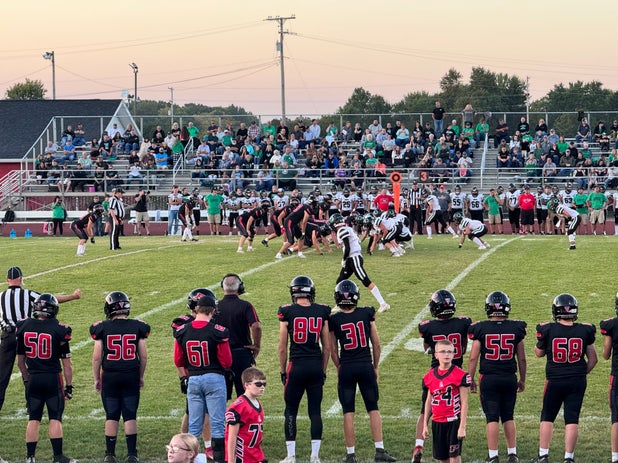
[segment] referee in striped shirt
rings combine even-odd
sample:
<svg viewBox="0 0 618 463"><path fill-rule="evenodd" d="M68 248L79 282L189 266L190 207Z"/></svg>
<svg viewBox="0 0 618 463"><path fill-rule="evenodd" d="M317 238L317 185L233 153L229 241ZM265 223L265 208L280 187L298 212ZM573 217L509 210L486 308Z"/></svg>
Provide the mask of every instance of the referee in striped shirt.
<svg viewBox="0 0 618 463"><path fill-rule="evenodd" d="M110 250L120 250L119 236L120 236L122 230L125 211L122 197L124 192L120 187L113 190L113 194L109 203L109 218L111 227L110 228Z"/></svg>
<svg viewBox="0 0 618 463"><path fill-rule="evenodd" d="M0 340L0 411L4 402L6 390L8 386L15 361L17 344L16 337L16 327L18 322L31 316L32 307L34 302L40 294L38 292L22 288L23 273L19 267L14 266L8 269L7 276L8 289L0 293L0 325L1 329ZM75 289L74 293L67 295L55 295L59 303L79 299L82 294L81 289Z"/></svg>

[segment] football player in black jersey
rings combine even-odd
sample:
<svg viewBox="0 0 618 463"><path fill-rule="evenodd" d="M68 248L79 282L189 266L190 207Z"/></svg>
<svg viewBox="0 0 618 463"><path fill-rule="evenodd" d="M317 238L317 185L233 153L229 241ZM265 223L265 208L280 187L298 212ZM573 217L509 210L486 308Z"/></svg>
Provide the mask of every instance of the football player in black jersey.
<svg viewBox="0 0 618 463"><path fill-rule="evenodd" d="M303 258L307 257L302 253L306 225L310 218L312 218L311 210L314 205L317 204L317 199L311 195L304 204L300 204L295 208L285 217L284 221L285 241L282 247L276 255L274 259L281 259L284 252L294 244L296 239L298 239L298 257Z"/></svg>
<svg viewBox="0 0 618 463"><path fill-rule="evenodd" d="M617 317L609 318L600 323L601 332L605 337L603 344L603 358L608 361L611 356L612 362L612 369L610 374L609 389L609 406L612 416L612 430L611 435L612 457L612 462L618 461L618 378L618 340L618 293L614 300L616 313Z"/></svg>
<svg viewBox="0 0 618 463"><path fill-rule="evenodd" d="M545 322L537 325L537 343L535 347L535 356L546 357L546 382L544 390L541 417L539 454L536 463L549 463L549 445L553 434L554 422L564 403L565 441L565 452L564 463L574 463L573 457L578 435L578 424L580 412L587 385L586 378L597 362L597 356L594 346L596 328L590 323L575 323L578 317L578 303L574 296L566 292L554 297L552 308L553 322Z"/></svg>
<svg viewBox="0 0 618 463"><path fill-rule="evenodd" d="M150 332L150 326L142 321L128 318L130 311L130 300L124 292L116 291L108 294L104 302L104 310L107 320L94 323L90 328L90 334L94 341L93 361L94 387L101 396L106 415L105 430L106 449L104 463L118 463L115 452L120 416L124 422L124 431L128 454L126 463L138 463L137 446L137 411L141 389L144 385L144 374L147 362L146 340Z"/></svg>
<svg viewBox="0 0 618 463"><path fill-rule="evenodd" d="M269 241L277 237L282 236L283 232L284 225L284 221L288 214L294 210L300 203L300 200L297 198L292 198L289 205L283 205L282 207L273 209L270 222L273 228L273 232L260 242L267 248Z"/></svg>
<svg viewBox="0 0 618 463"><path fill-rule="evenodd" d="M187 395L189 410L189 433L199 439L203 429L205 411L208 410L211 424L214 463L223 463L225 458L225 446L224 442L227 389L224 371L232 366L232 358L229 342L229 332L226 328L211 321L216 309L216 299L205 294L198 300L195 312L195 320L181 326L174 331L174 361L181 379L187 377Z"/></svg>
<svg viewBox="0 0 618 463"><path fill-rule="evenodd" d="M49 422L49 436L53 452L53 463L77 463L74 459L64 456L63 451L63 440L62 417L66 399L70 400L73 396L71 355L69 344L72 332L70 326L60 323L56 318L59 308L59 303L55 296L44 292L34 302L32 316L19 322L17 328L17 346L18 366L26 387L26 397L29 416L26 432L27 463L34 463L36 449L39 437L39 430L44 408L47 407Z"/></svg>
<svg viewBox="0 0 618 463"><path fill-rule="evenodd" d="M370 427L375 448L375 462L390 462L397 461L384 449L382 429L382 421L378 406L378 370L381 348L375 321L375 307L357 307L360 296L358 285L349 280L344 280L336 285L334 296L338 311L332 314L329 321L329 327L331 334L331 355L333 362L338 369L338 396L344 416L344 429L345 443L347 450L345 463L356 463L354 426L355 400L357 384L369 415ZM340 345L340 352L336 346Z"/></svg>
<svg viewBox="0 0 618 463"><path fill-rule="evenodd" d="M331 308L326 305L315 303L315 286L310 277L297 275L290 283L290 291L292 303L279 307L278 316L280 323L279 342L278 347L281 379L284 385L284 398L285 402L284 425L287 453L283 463L296 463L296 422L300 402L305 391L307 395L307 403L310 422L311 446L311 462L318 463L323 427L321 412L321 405L327 366L330 354L330 343L328 321Z"/></svg>
<svg viewBox="0 0 618 463"><path fill-rule="evenodd" d="M94 234L94 223L102 217L104 210L103 206L100 204L95 204L92 211L86 214L79 219L73 221L70 228L79 239L76 256L81 256L85 255L86 244L89 237L92 243L95 243Z"/></svg>
<svg viewBox="0 0 618 463"><path fill-rule="evenodd" d="M616 294L615 301L615 310L617 316L600 322L600 328L601 332L605 337L602 355L605 360L612 358L610 378L609 403L611 414L611 421L612 425L611 432L611 442L612 462L618 462L618 368L618 294Z"/></svg>
<svg viewBox="0 0 618 463"><path fill-rule="evenodd" d="M237 252L239 253L243 253L243 247L246 239L248 242L248 246L247 251L253 251L253 242L256 232L255 227L262 219L262 217L266 216L271 205L270 200L263 200L259 208L255 208L248 210L239 216L236 222L236 224L239 230L240 236Z"/></svg>
<svg viewBox="0 0 618 463"><path fill-rule="evenodd" d="M180 207L178 213L178 217L184 227L181 239L183 242L188 240L193 241L198 241L198 239L193 236L192 232L196 227L195 218L193 211L196 205L197 199L193 195L189 196L188 194L183 196L183 203Z"/></svg>
<svg viewBox="0 0 618 463"><path fill-rule="evenodd" d="M518 392L524 392L526 376L526 360L524 344L526 333L526 321L508 320L511 309L510 298L503 291L494 291L487 296L484 308L489 319L473 323L469 329L469 339L473 341L468 364L468 371L472 379L471 391L476 392L476 385L474 381L477 365L479 366L479 385L481 405L486 416L486 430L489 454L486 463L498 463L499 422L502 422L505 438L507 443L508 463L519 463L516 446L516 428L514 420L514 409ZM516 374L519 370L519 380Z"/></svg>
<svg viewBox="0 0 618 463"><path fill-rule="evenodd" d="M436 341L447 340L453 344L454 350L452 364L461 367L463 363L463 356L466 351L468 329L471 323L471 318L462 316L454 317L457 307L456 299L452 293L444 288L433 292L428 305L434 320L425 320L419 324L419 333L423 339L425 351L431 353L431 368L437 367L439 363L434 354ZM416 428L416 439L412 462L421 463L424 443L423 433L424 415L424 409L428 391L423 381L422 384L422 405Z"/></svg>

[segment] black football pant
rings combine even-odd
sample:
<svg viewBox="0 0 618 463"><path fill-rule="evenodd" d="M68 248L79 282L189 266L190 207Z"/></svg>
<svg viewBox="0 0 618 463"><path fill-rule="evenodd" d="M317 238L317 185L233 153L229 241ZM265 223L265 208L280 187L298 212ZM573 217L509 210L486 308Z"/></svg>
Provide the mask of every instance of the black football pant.
<svg viewBox="0 0 618 463"><path fill-rule="evenodd" d="M294 441L296 438L296 420L298 413L299 405L303 395L306 390L307 396L308 413L310 420L310 432L312 440L318 440L322 439L323 424L321 414L321 405L323 393L324 376L322 366L322 357L290 361L288 365L287 378L284 388L285 411L284 414L284 432L286 441Z"/></svg>
<svg viewBox="0 0 618 463"><path fill-rule="evenodd" d="M420 207L414 208L416 207L411 207L410 214L410 230L413 234L416 229L417 234L423 235L423 224L422 211Z"/></svg>
<svg viewBox="0 0 618 463"><path fill-rule="evenodd" d="M5 394L9 384L15 361L17 344L15 330L11 331L2 331L0 337L0 409L1 411L5 398Z"/></svg>

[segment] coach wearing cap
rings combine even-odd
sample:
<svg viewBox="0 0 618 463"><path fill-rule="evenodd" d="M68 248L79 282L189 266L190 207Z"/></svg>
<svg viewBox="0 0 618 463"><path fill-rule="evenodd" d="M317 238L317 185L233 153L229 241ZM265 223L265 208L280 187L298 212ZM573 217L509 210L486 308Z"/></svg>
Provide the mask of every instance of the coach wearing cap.
<svg viewBox="0 0 618 463"><path fill-rule="evenodd" d="M16 355L16 327L18 322L31 316L32 307L34 302L40 294L38 292L22 288L23 273L19 267L14 266L8 269L7 276L8 289L0 293L0 308L1 312L0 325L2 330L0 336L0 411L2 408L5 397L5 393L11 377ZM79 299L82 294L81 289L75 289L74 293L67 295L55 295L59 303Z"/></svg>

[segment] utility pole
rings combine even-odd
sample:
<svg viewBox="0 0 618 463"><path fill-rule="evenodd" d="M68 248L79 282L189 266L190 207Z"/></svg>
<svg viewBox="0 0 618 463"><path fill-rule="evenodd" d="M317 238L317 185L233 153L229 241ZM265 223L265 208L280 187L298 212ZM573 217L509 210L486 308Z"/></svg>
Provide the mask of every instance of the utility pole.
<svg viewBox="0 0 618 463"><path fill-rule="evenodd" d="M46 52L42 55L44 59L49 60L51 60L52 68L52 97L54 101L56 98L56 87L55 66L55 53L56 52L52 51L50 52Z"/></svg>
<svg viewBox="0 0 618 463"><path fill-rule="evenodd" d="M128 65L132 68L134 75L134 105L133 111L134 109L134 115L138 114L137 113L137 82L138 66L134 62Z"/></svg>
<svg viewBox="0 0 618 463"><path fill-rule="evenodd" d="M293 14L287 17L273 16L275 17L269 16L264 20L269 21L274 21L278 22L279 28L279 40L277 44L277 48L279 52L280 56L281 91L282 119L284 122L286 119L285 92L285 83L284 60L284 51L283 42L284 34L289 32L283 30L283 23L287 20L295 19L295 15Z"/></svg>
<svg viewBox="0 0 618 463"><path fill-rule="evenodd" d="M530 104L529 105L530 99L529 82L529 78L527 75L526 80L526 119L528 122L529 123L530 122L529 118L529 114Z"/></svg>
<svg viewBox="0 0 618 463"><path fill-rule="evenodd" d="M174 88L172 87L168 87L171 93L170 108L171 123L173 124L174 120Z"/></svg>

